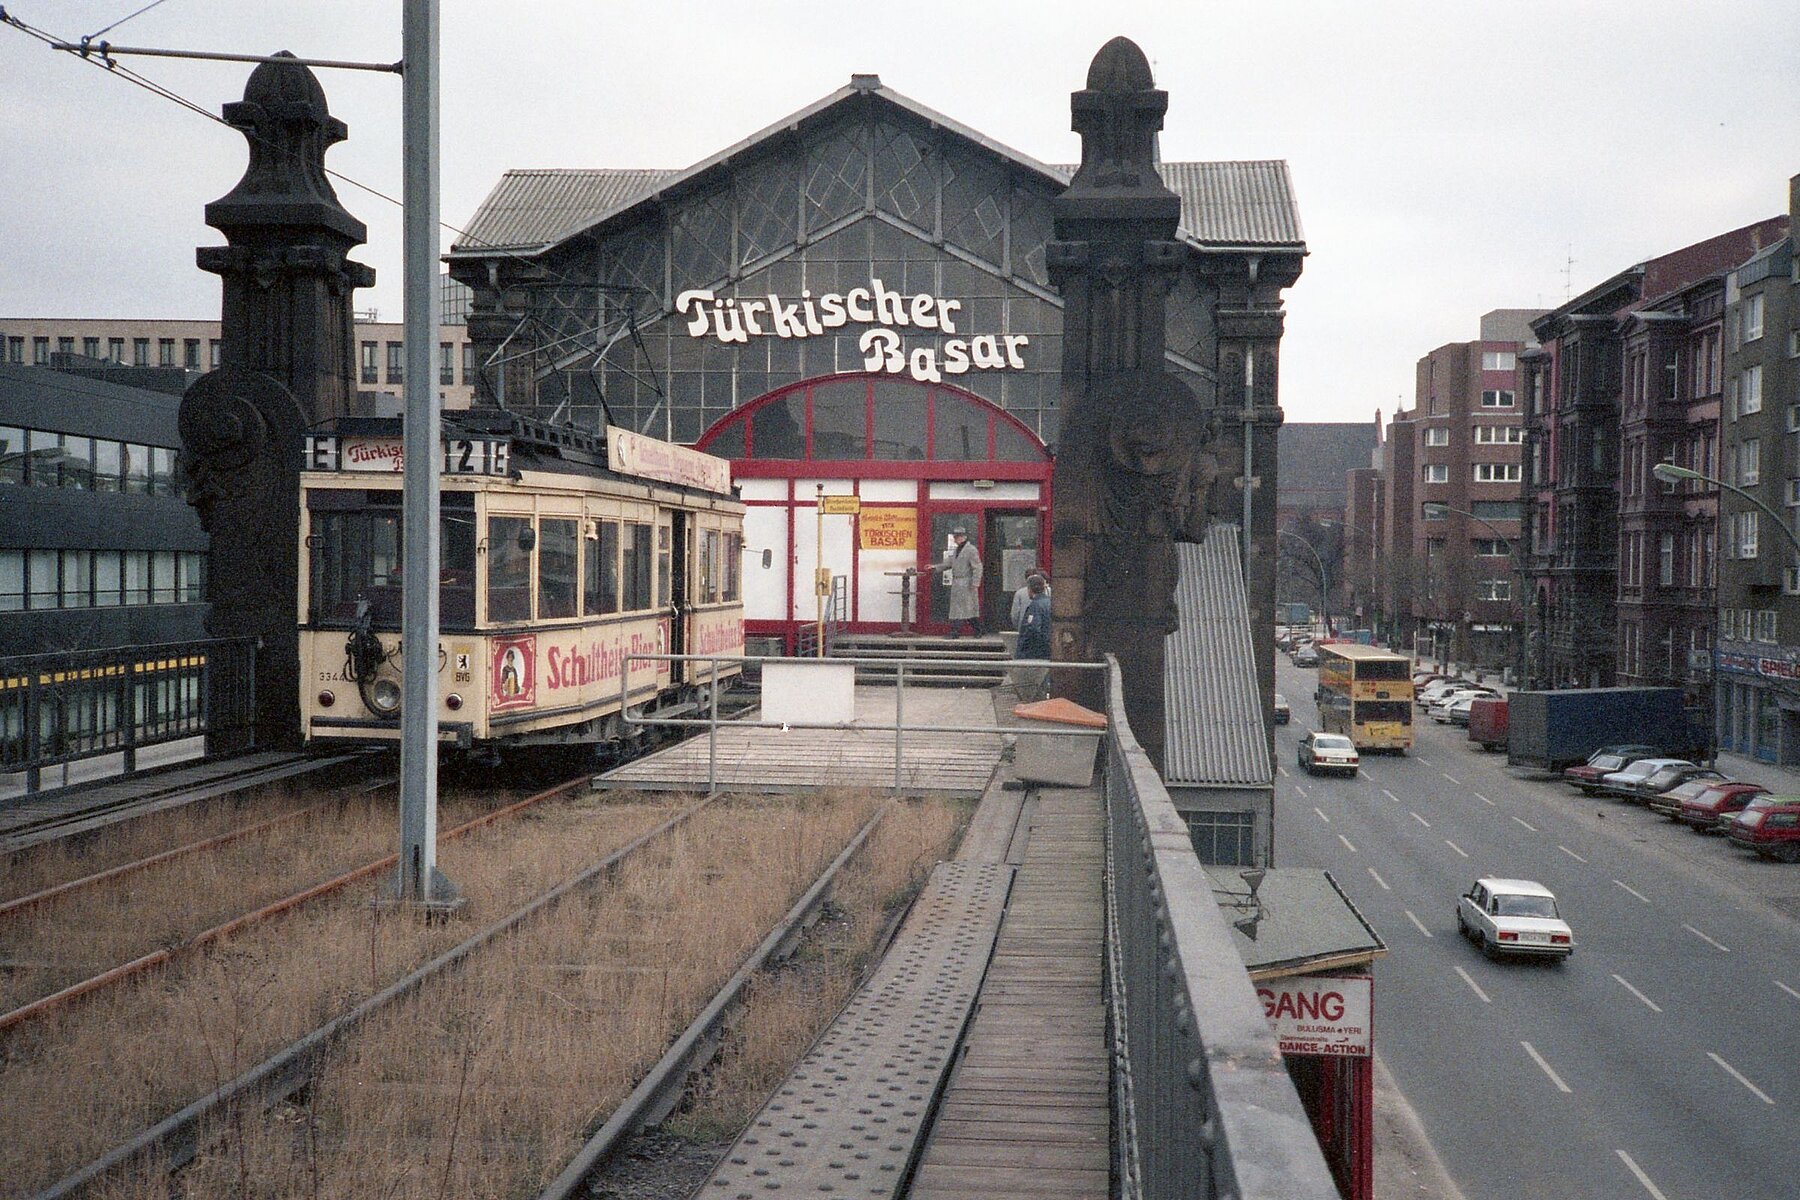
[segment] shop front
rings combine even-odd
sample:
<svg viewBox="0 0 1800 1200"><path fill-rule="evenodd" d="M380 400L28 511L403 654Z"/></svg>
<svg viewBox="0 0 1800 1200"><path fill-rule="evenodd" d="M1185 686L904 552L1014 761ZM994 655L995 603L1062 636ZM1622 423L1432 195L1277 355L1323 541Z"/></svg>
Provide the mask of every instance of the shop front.
<svg viewBox="0 0 1800 1200"><path fill-rule="evenodd" d="M747 635L777 640L791 652L803 628L819 618L818 573L842 582L841 621L846 633L948 634L945 576L926 573L954 548L953 531L963 528L982 560L981 623L986 630L1009 629L1011 597L1033 567L1048 568L1051 455L1029 427L998 406L958 387L875 373L825 376L780 388L733 411L702 434L697 448L731 460L734 479L746 504L745 595Z"/></svg>

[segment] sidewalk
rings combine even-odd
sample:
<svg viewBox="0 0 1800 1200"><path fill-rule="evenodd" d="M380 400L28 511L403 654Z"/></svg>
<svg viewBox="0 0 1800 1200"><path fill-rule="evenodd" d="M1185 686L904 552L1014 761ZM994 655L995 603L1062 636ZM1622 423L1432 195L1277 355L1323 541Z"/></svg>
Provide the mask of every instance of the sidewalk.
<svg viewBox="0 0 1800 1200"><path fill-rule="evenodd" d="M1726 751L1719 751L1715 757L1716 769L1740 781L1761 784L1777 795L1800 795L1800 771L1792 767L1785 767Z"/></svg>

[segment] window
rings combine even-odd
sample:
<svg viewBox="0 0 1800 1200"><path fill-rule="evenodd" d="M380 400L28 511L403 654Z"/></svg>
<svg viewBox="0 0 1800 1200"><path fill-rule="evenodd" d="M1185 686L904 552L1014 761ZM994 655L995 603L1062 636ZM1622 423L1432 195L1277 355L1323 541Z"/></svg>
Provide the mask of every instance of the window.
<svg viewBox="0 0 1800 1200"><path fill-rule="evenodd" d="M487 552L487 619L492 623L530 621L531 615L532 522L530 516L490 516Z"/></svg>
<svg viewBox="0 0 1800 1200"><path fill-rule="evenodd" d="M132 348L132 365L140 367L146 367L150 365L150 340L146 338L134 338Z"/></svg>
<svg viewBox="0 0 1800 1200"><path fill-rule="evenodd" d="M201 603L204 598L205 555L194 552L177 554L176 563L175 601L179 603Z"/></svg>
<svg viewBox="0 0 1800 1200"><path fill-rule="evenodd" d="M441 386L453 386L455 382L455 366L454 347L452 343L445 342L440 343L439 382Z"/></svg>
<svg viewBox="0 0 1800 1200"><path fill-rule="evenodd" d="M666 608L670 606L672 581L671 562L672 530L667 522L659 524L657 531L658 548L657 561L656 594L658 607ZM691 594L692 590L691 583L686 590Z"/></svg>
<svg viewBox="0 0 1800 1200"><path fill-rule="evenodd" d="M1738 482L1743 485L1754 485L1760 482L1760 439L1753 438L1742 441L1738 447L1737 464Z"/></svg>
<svg viewBox="0 0 1800 1200"><path fill-rule="evenodd" d="M209 369L216 370L222 365L222 341L218 339L209 339Z"/></svg>
<svg viewBox="0 0 1800 1200"><path fill-rule="evenodd" d="M1516 353L1509 351L1488 351L1482 353L1482 371L1513 371L1516 367Z"/></svg>
<svg viewBox="0 0 1800 1200"><path fill-rule="evenodd" d="M123 338L114 337L108 339L107 358L113 363L123 365L125 357L125 342Z"/></svg>
<svg viewBox="0 0 1800 1200"><path fill-rule="evenodd" d="M1764 333L1764 295L1760 293L1745 297L1740 311L1742 335L1742 341L1748 342L1760 339Z"/></svg>
<svg viewBox="0 0 1800 1200"><path fill-rule="evenodd" d="M42 336L33 336L33 364L39 366L47 366L49 362L50 350L50 338Z"/></svg>
<svg viewBox="0 0 1800 1200"><path fill-rule="evenodd" d="M1745 415L1761 412L1763 404L1763 369L1760 363L1745 367L1739 381L1739 411Z"/></svg>
<svg viewBox="0 0 1800 1200"><path fill-rule="evenodd" d="M1447 464L1429 464L1424 467L1424 483L1447 483L1449 479L1449 469Z"/></svg>
<svg viewBox="0 0 1800 1200"><path fill-rule="evenodd" d="M1197 859L1204 864L1234 866L1250 866L1255 864L1255 814L1247 811L1188 811L1183 814Z"/></svg>
<svg viewBox="0 0 1800 1200"><path fill-rule="evenodd" d="M1424 430L1425 445L1436 447L1448 446L1450 441L1448 427L1431 427Z"/></svg>
<svg viewBox="0 0 1800 1200"><path fill-rule="evenodd" d="M720 599L722 579L720 552L721 537L719 531L710 529L701 531L699 585L698 603L717 603Z"/></svg>
<svg viewBox="0 0 1800 1200"><path fill-rule="evenodd" d="M1477 444L1520 444L1524 441L1523 428L1519 426L1503 426L1477 425L1474 431L1474 439Z"/></svg>
<svg viewBox="0 0 1800 1200"><path fill-rule="evenodd" d="M150 603L155 604L165 604L174 602L176 592L175 565L177 555L172 551L153 551L150 555L150 573L151 592ZM398 591L397 553L393 571L394 589Z"/></svg>
<svg viewBox="0 0 1800 1200"><path fill-rule="evenodd" d="M53 609L57 607L59 594L59 556L55 550L31 550L27 552L27 607L33 609Z"/></svg>
<svg viewBox="0 0 1800 1200"><path fill-rule="evenodd" d="M1515 401L1515 393L1510 390L1486 390L1482 391L1481 403L1482 407L1491 408L1513 408Z"/></svg>
<svg viewBox="0 0 1800 1200"><path fill-rule="evenodd" d="M114 607L121 603L122 580L120 551L95 551L93 562L94 576L94 604L99 607ZM184 557L204 557L198 555Z"/></svg>
<svg viewBox="0 0 1800 1200"><path fill-rule="evenodd" d="M619 611L619 524L615 521L595 521L589 522L584 577L584 613L591 615L605 615Z"/></svg>
<svg viewBox="0 0 1800 1200"><path fill-rule="evenodd" d="M1474 500L1469 506L1472 515L1483 520L1495 522L1521 520L1521 502L1510 500L1502 501L1486 500Z"/></svg>
<svg viewBox="0 0 1800 1200"><path fill-rule="evenodd" d="M622 557L621 578L623 589L622 610L633 611L649 609L652 605L652 528L649 524L629 523L624 526L621 548Z"/></svg>
<svg viewBox="0 0 1800 1200"><path fill-rule="evenodd" d="M537 544L538 566L538 620L573 617L577 615L577 583L578 577L579 523L576 519L540 518Z"/></svg>
<svg viewBox="0 0 1800 1200"><path fill-rule="evenodd" d="M183 367L196 370L201 367L201 340L196 338L188 338L183 341Z"/></svg>
<svg viewBox="0 0 1800 1200"><path fill-rule="evenodd" d="M1758 557L1759 512L1747 512L1732 514L1730 518L1734 556L1740 559L1754 559Z"/></svg>
<svg viewBox="0 0 1800 1200"><path fill-rule="evenodd" d="M1510 552L1507 544L1504 540L1496 538L1479 538L1471 540L1472 552L1475 556L1490 557L1507 557Z"/></svg>
<svg viewBox="0 0 1800 1200"><path fill-rule="evenodd" d="M96 359L100 358L100 339L96 336L87 336L82 338L82 354L86 357Z"/></svg>
<svg viewBox="0 0 1800 1200"><path fill-rule="evenodd" d="M404 358L402 342L386 342L386 382L397 384L404 382Z"/></svg>
<svg viewBox="0 0 1800 1200"><path fill-rule="evenodd" d="M735 602L741 600L741 582L743 547L743 536L738 533L727 533L725 537L724 552L724 578L722 599L727 602Z"/></svg>
<svg viewBox="0 0 1800 1200"><path fill-rule="evenodd" d="M1492 579L1478 582L1476 586L1476 596L1477 600L1498 601L1507 601L1511 599L1511 581L1506 579Z"/></svg>
<svg viewBox="0 0 1800 1200"><path fill-rule="evenodd" d="M360 382L367 384L379 383L377 357L377 343L372 341L362 341L360 345Z"/></svg>
<svg viewBox="0 0 1800 1200"><path fill-rule="evenodd" d="M176 365L175 344L175 338L159 338L158 343L158 367L172 367Z"/></svg>
<svg viewBox="0 0 1800 1200"><path fill-rule="evenodd" d="M1767 643L1777 643L1778 615L1777 610L1758 610L1755 614L1755 641Z"/></svg>
<svg viewBox="0 0 1800 1200"><path fill-rule="evenodd" d="M0 550L0 612L21 611L26 605L25 566L26 552L22 550Z"/></svg>
<svg viewBox="0 0 1800 1200"><path fill-rule="evenodd" d="M1660 534L1658 548L1658 579L1661 586L1668 587L1673 586L1675 581L1675 559L1676 535L1670 531Z"/></svg>
<svg viewBox="0 0 1800 1200"><path fill-rule="evenodd" d="M1786 431L1791 432L1800 432L1800 405L1791 404L1786 407Z"/></svg>
<svg viewBox="0 0 1800 1200"><path fill-rule="evenodd" d="M123 603L127 605L141 605L150 603L150 572L149 551L131 550L123 553L124 596Z"/></svg>
<svg viewBox="0 0 1800 1200"><path fill-rule="evenodd" d="M164 495L178 495L175 476L175 449L151 446L148 450L149 462L149 490L151 494Z"/></svg>
<svg viewBox="0 0 1800 1200"><path fill-rule="evenodd" d="M1787 480L1786 501L1787 506L1800 506L1800 478L1791 478Z"/></svg>
<svg viewBox="0 0 1800 1200"><path fill-rule="evenodd" d="M62 355L71 356L75 353L75 338L71 336L58 336L57 341L57 352Z"/></svg>
<svg viewBox="0 0 1800 1200"><path fill-rule="evenodd" d="M1475 463L1473 467L1473 480L1479 483L1502 482L1519 482L1522 478L1521 464L1516 463Z"/></svg>
<svg viewBox="0 0 1800 1200"><path fill-rule="evenodd" d="M470 383L474 375L474 355L472 343L463 343L461 348L462 368L462 378L465 385Z"/></svg>
<svg viewBox="0 0 1800 1200"><path fill-rule="evenodd" d="M1800 329L1789 330L1787 352L1789 357L1800 357ZM1797 263L1800 263L1800 259L1796 259Z"/></svg>
<svg viewBox="0 0 1800 1200"><path fill-rule="evenodd" d="M23 365L24 359L24 338L20 336L9 336L6 340L6 361L11 364Z"/></svg>
<svg viewBox="0 0 1800 1200"><path fill-rule="evenodd" d="M86 550L64 550L60 552L61 558L61 586L60 590L61 606L66 609L91 607L93 590L92 575L93 552Z"/></svg>
<svg viewBox="0 0 1800 1200"><path fill-rule="evenodd" d="M93 452L91 439L64 434L62 438L61 486L81 490L93 490Z"/></svg>

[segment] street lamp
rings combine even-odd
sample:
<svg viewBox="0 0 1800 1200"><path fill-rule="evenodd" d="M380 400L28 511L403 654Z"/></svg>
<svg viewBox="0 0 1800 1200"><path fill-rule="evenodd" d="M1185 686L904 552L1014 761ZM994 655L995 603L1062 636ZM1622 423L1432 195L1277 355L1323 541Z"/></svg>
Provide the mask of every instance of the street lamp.
<svg viewBox="0 0 1800 1200"><path fill-rule="evenodd" d="M1310 542L1294 533L1278 529L1277 534L1278 538L1285 538L1304 547L1317 565L1320 590L1320 609L1327 636L1332 632L1329 617L1328 594L1328 572L1320 555Z"/></svg>
<svg viewBox="0 0 1800 1200"><path fill-rule="evenodd" d="M1513 601L1524 612L1529 612L1529 606L1525 605L1523 594L1524 572L1517 556L1516 542L1502 533L1491 523L1471 512L1438 502L1427 502L1422 506L1427 519L1432 519L1434 509L1439 513L1453 513L1477 522L1505 546L1514 573L1519 577L1518 592ZM1522 629L1515 628L1515 686L1524 686L1524 663L1525 641Z"/></svg>
<svg viewBox="0 0 1800 1200"><path fill-rule="evenodd" d="M1786 537L1795 550L1796 554L1800 556L1800 535L1769 505L1745 489L1699 472L1667 462L1659 462L1652 467L1652 475L1663 482L1698 481L1729 491L1743 498L1769 517L1774 524Z"/></svg>

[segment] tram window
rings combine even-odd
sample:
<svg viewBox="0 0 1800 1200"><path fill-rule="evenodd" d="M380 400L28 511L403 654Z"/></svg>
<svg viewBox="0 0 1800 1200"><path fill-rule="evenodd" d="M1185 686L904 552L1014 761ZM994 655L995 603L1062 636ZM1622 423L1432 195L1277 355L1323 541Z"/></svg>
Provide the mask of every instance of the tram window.
<svg viewBox="0 0 1800 1200"><path fill-rule="evenodd" d="M701 537L701 601L705 603L716 603L720 600L721 583L720 534L717 530L703 530Z"/></svg>
<svg viewBox="0 0 1800 1200"><path fill-rule="evenodd" d="M622 581L624 589L622 608L627 611L647 610L652 604L652 527L647 524L626 524L622 548Z"/></svg>
<svg viewBox="0 0 1800 1200"><path fill-rule="evenodd" d="M539 524L539 536L537 548L539 589L538 619L550 619L573 617L577 615L577 597L579 524L577 520L542 518Z"/></svg>
<svg viewBox="0 0 1800 1200"><path fill-rule="evenodd" d="M725 535L723 599L728 602L734 602L741 599L741 581L743 546L742 534L729 533Z"/></svg>
<svg viewBox="0 0 1800 1200"><path fill-rule="evenodd" d="M671 556L672 534L669 524L660 524L657 530L658 545L656 586L657 606L667 608L671 601Z"/></svg>
<svg viewBox="0 0 1800 1200"><path fill-rule="evenodd" d="M439 601L441 626L453 628L469 628L475 624L475 588L476 532L472 493L445 493L440 499L440 564Z"/></svg>
<svg viewBox="0 0 1800 1200"><path fill-rule="evenodd" d="M311 613L313 621L340 622L355 619L359 598L369 601L371 621L390 626L401 619L400 520L397 508L334 512L312 511ZM166 586L160 578L155 586Z"/></svg>
<svg viewBox="0 0 1800 1200"><path fill-rule="evenodd" d="M489 520L489 532L487 554L487 614L489 622L518 622L531 620L531 518L492 516Z"/></svg>
<svg viewBox="0 0 1800 1200"><path fill-rule="evenodd" d="M589 615L603 615L619 611L619 524L612 521L597 521L590 524L591 534L587 540L584 580L584 612Z"/></svg>

